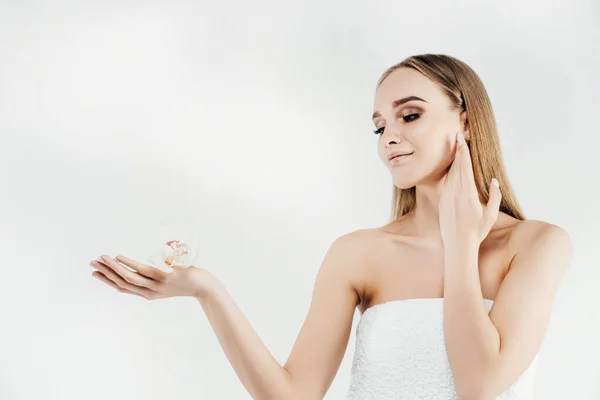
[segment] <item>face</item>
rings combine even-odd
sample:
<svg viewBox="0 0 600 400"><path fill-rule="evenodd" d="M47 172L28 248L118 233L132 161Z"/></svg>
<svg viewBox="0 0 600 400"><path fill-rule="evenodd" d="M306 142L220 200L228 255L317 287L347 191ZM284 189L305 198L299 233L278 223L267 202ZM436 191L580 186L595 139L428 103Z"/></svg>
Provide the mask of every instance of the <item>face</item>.
<svg viewBox="0 0 600 400"><path fill-rule="evenodd" d="M437 84L412 68L400 68L391 73L383 82L376 92L374 108L375 116L373 120L378 138L378 156L390 171L394 183L398 188L405 189L421 184L434 182L441 179L447 171L453 159L457 131L462 131L468 140L469 136L468 129L465 129L466 114L452 109L451 101ZM388 161L388 154L394 153L407 154ZM400 104L399 100L412 97L416 97Z"/></svg>

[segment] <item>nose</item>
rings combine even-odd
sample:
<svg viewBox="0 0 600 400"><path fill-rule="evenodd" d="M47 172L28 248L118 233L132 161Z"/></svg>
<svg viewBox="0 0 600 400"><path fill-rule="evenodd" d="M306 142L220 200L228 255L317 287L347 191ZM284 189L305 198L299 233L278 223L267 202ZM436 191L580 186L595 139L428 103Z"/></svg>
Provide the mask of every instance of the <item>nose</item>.
<svg viewBox="0 0 600 400"><path fill-rule="evenodd" d="M394 144L398 144L402 142L402 137L400 136L397 138L390 138L385 141L386 147L388 147Z"/></svg>
<svg viewBox="0 0 600 400"><path fill-rule="evenodd" d="M392 126L395 124L387 124L382 135L383 142L387 148L388 147L393 144L400 144L403 140L403 136L395 126Z"/></svg>

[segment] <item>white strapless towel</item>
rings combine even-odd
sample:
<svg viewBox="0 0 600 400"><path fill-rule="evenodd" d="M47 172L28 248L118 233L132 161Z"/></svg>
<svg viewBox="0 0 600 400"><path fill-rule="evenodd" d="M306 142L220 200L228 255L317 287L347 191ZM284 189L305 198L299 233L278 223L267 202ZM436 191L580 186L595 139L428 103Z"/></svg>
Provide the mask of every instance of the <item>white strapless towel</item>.
<svg viewBox="0 0 600 400"><path fill-rule="evenodd" d="M457 399L454 382L446 351L443 328L443 298L425 298L392 301L376 305L366 310L361 317L356 329L356 344L351 373L350 386L345 400L446 400ZM499 400L533 400L533 386L538 355L513 385L495 399ZM484 303L489 314L493 301L485 299Z"/></svg>

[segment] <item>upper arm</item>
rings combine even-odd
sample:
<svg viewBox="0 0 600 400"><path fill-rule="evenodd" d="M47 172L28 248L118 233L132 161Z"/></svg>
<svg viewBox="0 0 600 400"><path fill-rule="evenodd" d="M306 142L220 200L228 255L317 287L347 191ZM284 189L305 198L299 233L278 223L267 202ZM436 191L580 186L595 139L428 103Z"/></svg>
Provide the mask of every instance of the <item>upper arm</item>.
<svg viewBox="0 0 600 400"><path fill-rule="evenodd" d="M359 297L354 285L357 271L357 231L337 238L328 250L320 267L315 281L311 303L307 315L284 368L290 373L297 397L303 399L321 399L326 393L338 370L348 345L354 313Z"/></svg>
<svg viewBox="0 0 600 400"><path fill-rule="evenodd" d="M499 357L492 374L499 392L507 387L519 377L533 360L540 347L549 323L554 298L563 275L570 263L572 255L572 246L570 238L564 230L557 226L536 221L532 230L525 235L519 236L518 250L501 285L489 317L500 334L500 348Z"/></svg>

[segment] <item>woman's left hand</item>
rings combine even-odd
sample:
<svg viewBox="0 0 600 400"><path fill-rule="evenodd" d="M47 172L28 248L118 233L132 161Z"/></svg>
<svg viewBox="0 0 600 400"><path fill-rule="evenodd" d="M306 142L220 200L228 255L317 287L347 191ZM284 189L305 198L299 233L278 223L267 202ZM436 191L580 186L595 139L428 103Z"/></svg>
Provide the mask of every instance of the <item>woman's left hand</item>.
<svg viewBox="0 0 600 400"><path fill-rule="evenodd" d="M455 158L442 184L442 190L439 205L439 222L442 239L446 244L451 240L475 240L478 245L485 239L497 218L502 197L496 178L492 179L488 204L484 206L480 201L475 183L471 159L468 146L465 141L463 134L459 132L457 138Z"/></svg>

